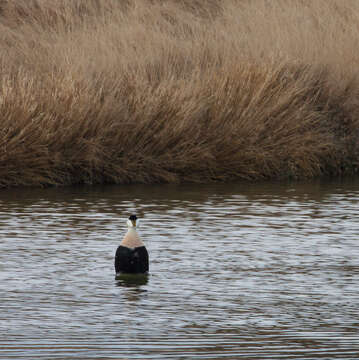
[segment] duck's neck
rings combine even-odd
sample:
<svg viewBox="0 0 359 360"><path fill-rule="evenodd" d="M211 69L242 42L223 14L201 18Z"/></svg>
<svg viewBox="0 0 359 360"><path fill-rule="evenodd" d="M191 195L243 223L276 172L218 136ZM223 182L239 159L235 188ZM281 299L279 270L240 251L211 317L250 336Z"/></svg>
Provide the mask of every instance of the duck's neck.
<svg viewBox="0 0 359 360"><path fill-rule="evenodd" d="M121 243L121 245L131 248L139 247L144 245L140 238L136 228L132 227L129 227L127 232Z"/></svg>
<svg viewBox="0 0 359 360"><path fill-rule="evenodd" d="M128 227L128 229L127 234L132 236L136 236L139 237L139 235L135 227Z"/></svg>

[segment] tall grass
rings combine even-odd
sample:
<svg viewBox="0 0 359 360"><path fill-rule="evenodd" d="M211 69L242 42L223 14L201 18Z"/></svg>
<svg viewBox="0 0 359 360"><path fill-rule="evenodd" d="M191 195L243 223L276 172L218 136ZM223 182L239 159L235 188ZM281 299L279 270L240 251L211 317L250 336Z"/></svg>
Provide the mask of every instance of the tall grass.
<svg viewBox="0 0 359 360"><path fill-rule="evenodd" d="M359 54L359 3L355 0L276 0L127 0L0 0L0 186L94 183L166 182L277 178L303 178L356 172L359 164L359 84L357 67Z"/></svg>

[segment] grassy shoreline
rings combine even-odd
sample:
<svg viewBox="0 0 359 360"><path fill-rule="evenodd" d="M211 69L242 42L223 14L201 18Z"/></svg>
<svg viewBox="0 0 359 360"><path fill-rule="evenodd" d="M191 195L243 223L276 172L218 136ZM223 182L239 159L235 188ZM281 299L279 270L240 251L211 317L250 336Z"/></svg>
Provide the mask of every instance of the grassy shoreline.
<svg viewBox="0 0 359 360"><path fill-rule="evenodd" d="M202 182L214 181L278 179L296 179L357 174L359 165L359 83L357 69L359 4L355 0L279 1L257 0L158 1L142 0L129 1L107 0L0 0L0 187L111 183Z"/></svg>

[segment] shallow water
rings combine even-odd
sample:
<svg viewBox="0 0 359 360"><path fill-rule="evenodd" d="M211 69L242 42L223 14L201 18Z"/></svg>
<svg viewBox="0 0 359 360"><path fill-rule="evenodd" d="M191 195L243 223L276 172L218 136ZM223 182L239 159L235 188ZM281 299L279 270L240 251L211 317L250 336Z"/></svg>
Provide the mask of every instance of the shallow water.
<svg viewBox="0 0 359 360"><path fill-rule="evenodd" d="M301 184L243 184L152 186L117 186L49 189L1 190L0 195L0 359L262 359L357 359L359 352L359 223L358 218L359 180L338 182ZM127 216L134 211L142 218L140 233L150 253L150 273L149 277L115 279L113 265L114 253L125 231Z"/></svg>

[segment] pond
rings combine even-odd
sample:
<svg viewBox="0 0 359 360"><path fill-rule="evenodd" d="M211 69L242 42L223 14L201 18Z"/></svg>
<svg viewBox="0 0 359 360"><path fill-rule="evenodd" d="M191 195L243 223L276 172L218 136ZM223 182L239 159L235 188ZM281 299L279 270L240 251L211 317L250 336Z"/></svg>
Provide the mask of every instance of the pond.
<svg viewBox="0 0 359 360"><path fill-rule="evenodd" d="M359 348L359 223L358 218L359 180L301 183L243 183L202 185L108 186L0 190L0 359L298 359L357 359ZM113 265L115 251L126 231L126 218L133 213L141 218L139 232L150 254L150 274L146 277L127 277L116 280Z"/></svg>

